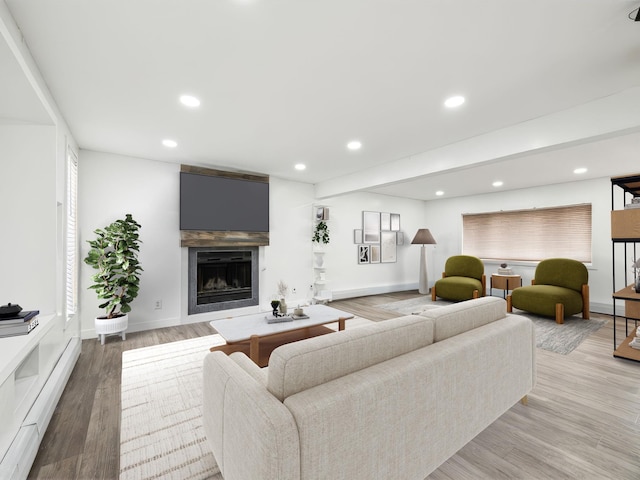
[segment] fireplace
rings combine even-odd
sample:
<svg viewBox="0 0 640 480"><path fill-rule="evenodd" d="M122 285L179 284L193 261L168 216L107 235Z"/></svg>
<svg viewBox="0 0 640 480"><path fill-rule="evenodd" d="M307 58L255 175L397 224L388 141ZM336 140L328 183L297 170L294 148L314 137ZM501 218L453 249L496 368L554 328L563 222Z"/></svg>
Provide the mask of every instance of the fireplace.
<svg viewBox="0 0 640 480"><path fill-rule="evenodd" d="M258 247L194 247L189 249L188 313L193 314L259 305L258 263Z"/></svg>

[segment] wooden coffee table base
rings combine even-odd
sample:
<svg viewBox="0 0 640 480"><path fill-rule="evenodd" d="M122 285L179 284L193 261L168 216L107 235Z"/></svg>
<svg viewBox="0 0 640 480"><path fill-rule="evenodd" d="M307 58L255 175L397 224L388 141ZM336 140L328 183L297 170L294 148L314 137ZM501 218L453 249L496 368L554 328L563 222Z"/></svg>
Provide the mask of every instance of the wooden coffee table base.
<svg viewBox="0 0 640 480"><path fill-rule="evenodd" d="M258 366L263 367L268 365L269 358L274 349L285 344L334 332L336 331L332 329L321 325L319 326L308 327L281 333L261 337L257 335L253 335L249 340L211 347L209 351L221 351L227 354L238 352L244 353L252 359ZM345 326L345 319L338 319L339 330L344 330Z"/></svg>

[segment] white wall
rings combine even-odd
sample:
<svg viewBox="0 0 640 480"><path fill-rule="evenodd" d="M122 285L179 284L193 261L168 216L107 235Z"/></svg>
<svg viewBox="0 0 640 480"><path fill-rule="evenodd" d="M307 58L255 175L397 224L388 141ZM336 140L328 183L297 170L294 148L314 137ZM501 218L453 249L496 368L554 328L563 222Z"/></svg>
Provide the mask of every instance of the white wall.
<svg viewBox="0 0 640 480"><path fill-rule="evenodd" d="M418 229L424 227L424 202L420 201L370 193L355 193L347 195L324 199L318 203L330 207L329 225L331 242L327 247L324 258L328 283L327 287L332 290L334 299L344 298L418 288L420 246L409 244ZM396 263L357 264L357 246L354 242L354 229L362 229L362 211L374 211L400 214L400 227L405 237L404 244L397 247L397 259Z"/></svg>
<svg viewBox="0 0 640 480"><path fill-rule="evenodd" d="M314 189L313 185L274 178L270 178L270 245L260 248L260 305L236 310L187 315L187 282L188 248L180 248L179 215L179 165L106 153L81 150L79 158L79 203L81 259L88 253L87 239L93 238L92 232L129 213L142 225L140 261L144 271L141 277L140 294L133 303L130 315L130 332L187 323L199 322L271 309L269 303L281 279L289 286L288 303L292 306L310 300L313 292L312 247ZM330 207L331 242L327 249L326 259L328 286L337 298L413 288L417 286L419 247L409 244L416 230L422 226L424 202L363 193L327 199L322 203ZM362 228L362 210L384 211L401 214L401 227L406 233L406 245L398 247L398 261L392 264L358 265L352 230ZM93 270L81 263L80 310L83 338L94 336L94 318L102 314L93 291L87 290ZM162 309L155 310L155 300L162 300Z"/></svg>
<svg viewBox="0 0 640 480"><path fill-rule="evenodd" d="M610 232L611 184L609 178L598 179L480 195L432 201L426 202L426 222L438 242L438 246L434 251L435 270L441 275L447 257L462 253L462 213L473 213L546 207L587 203L592 203L592 264L588 265L591 307L594 312L611 313L612 309L611 293L612 287L612 252ZM528 285L533 277L535 265L524 263L516 263L508 262L516 274L522 275L524 285ZM491 273L495 273L499 262L485 262L485 272L487 276L487 290ZM502 291L495 291L494 295L499 295Z"/></svg>
<svg viewBox="0 0 640 480"><path fill-rule="evenodd" d="M24 310L38 310L42 313L56 313L56 286L60 279L56 276L58 255L62 253L57 251L56 172L55 150L56 146L56 129L52 126L18 125L1 125L0 130L0 158L3 183L0 192L0 216L2 224L0 238L0 291L2 295L1 303L18 303Z"/></svg>

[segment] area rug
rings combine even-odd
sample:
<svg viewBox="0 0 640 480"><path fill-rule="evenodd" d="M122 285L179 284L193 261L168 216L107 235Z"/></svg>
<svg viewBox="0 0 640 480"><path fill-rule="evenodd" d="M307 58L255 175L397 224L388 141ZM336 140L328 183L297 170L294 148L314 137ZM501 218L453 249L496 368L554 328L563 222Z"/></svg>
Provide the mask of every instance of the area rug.
<svg viewBox="0 0 640 480"><path fill-rule="evenodd" d="M122 354L120 469L120 480L142 480L161 479L190 480L223 480L206 440L202 419L202 363L211 346L225 344L224 339L218 334L127 351ZM346 321L346 329L371 324L370 320L358 317ZM326 325L330 328L338 328L337 323Z"/></svg>
<svg viewBox="0 0 640 480"><path fill-rule="evenodd" d="M122 359L120 469L120 480L168 479L223 480L206 440L202 420L202 361L211 346L224 344L223 338L218 334L122 352Z"/></svg>
<svg viewBox="0 0 640 480"><path fill-rule="evenodd" d="M579 315L566 318L564 324L558 324L551 318L539 316L515 309L512 312L530 318L534 324L536 335L536 346L545 350L565 355L577 348L590 334L600 329L607 321L595 319L584 320ZM406 315L408 314L417 313L426 308L434 308L453 303L439 299L435 302L431 302L431 296L424 296L380 305L376 307Z"/></svg>

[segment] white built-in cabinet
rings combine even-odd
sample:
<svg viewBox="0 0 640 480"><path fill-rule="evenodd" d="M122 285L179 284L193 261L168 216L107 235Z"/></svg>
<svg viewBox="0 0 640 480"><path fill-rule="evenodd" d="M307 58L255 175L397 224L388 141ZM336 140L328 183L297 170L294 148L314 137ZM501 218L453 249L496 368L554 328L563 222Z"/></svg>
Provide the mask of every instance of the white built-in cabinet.
<svg viewBox="0 0 640 480"><path fill-rule="evenodd" d="M81 343L79 337L74 337L69 340L65 340L63 318L56 315L44 315L39 317L39 325L28 335L0 338L0 430L0 479L26 479L36 456L41 441L60 397L80 353Z"/></svg>

